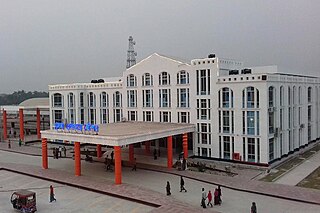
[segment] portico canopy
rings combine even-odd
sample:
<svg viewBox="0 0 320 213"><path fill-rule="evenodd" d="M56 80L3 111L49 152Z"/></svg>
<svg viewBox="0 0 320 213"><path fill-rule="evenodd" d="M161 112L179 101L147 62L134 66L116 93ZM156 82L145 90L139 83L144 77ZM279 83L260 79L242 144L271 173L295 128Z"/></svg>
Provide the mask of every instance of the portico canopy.
<svg viewBox="0 0 320 213"><path fill-rule="evenodd" d="M99 124L99 131L98 135L94 135L78 133L62 131L53 130L49 130L41 131L41 137L53 140L61 140L78 142L82 143L97 144L112 146L120 146L132 144L139 142L154 140L160 138L176 135L182 134L195 131L195 125L191 124L186 124L150 122L136 122L126 121L128 122L123 122L104 124Z"/></svg>

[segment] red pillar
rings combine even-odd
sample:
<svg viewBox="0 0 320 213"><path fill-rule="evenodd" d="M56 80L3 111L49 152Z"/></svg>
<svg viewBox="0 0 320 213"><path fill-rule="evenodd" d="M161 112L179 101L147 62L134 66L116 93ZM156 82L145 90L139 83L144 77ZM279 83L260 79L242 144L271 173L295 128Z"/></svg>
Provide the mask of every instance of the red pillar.
<svg viewBox="0 0 320 213"><path fill-rule="evenodd" d="M131 144L129 146L129 160L130 164L133 164L134 160L134 146L135 145Z"/></svg>
<svg viewBox="0 0 320 213"><path fill-rule="evenodd" d="M101 144L97 144L97 157L99 158L103 157L102 156Z"/></svg>
<svg viewBox="0 0 320 213"><path fill-rule="evenodd" d="M39 140L41 138L40 129L40 110L38 107L36 110L37 124L36 126L37 130L37 136Z"/></svg>
<svg viewBox="0 0 320 213"><path fill-rule="evenodd" d="M24 120L23 109L20 108L19 111L20 125L20 138L23 142L24 140Z"/></svg>
<svg viewBox="0 0 320 213"><path fill-rule="evenodd" d="M79 142L75 142L74 145L75 161L75 176L81 176L81 159L80 148L80 144Z"/></svg>
<svg viewBox="0 0 320 213"><path fill-rule="evenodd" d="M168 136L167 139L167 166L168 168L172 168L173 162L173 155L172 140L172 136Z"/></svg>
<svg viewBox="0 0 320 213"><path fill-rule="evenodd" d="M115 146L114 148L115 164L115 184L121 184L122 182L122 176L121 159L121 147L119 146Z"/></svg>
<svg viewBox="0 0 320 213"><path fill-rule="evenodd" d="M150 151L150 147L151 145L150 141L145 141L145 154L149 155L151 152Z"/></svg>
<svg viewBox="0 0 320 213"><path fill-rule="evenodd" d="M7 114L6 110L3 110L3 136L4 140L6 140L8 136L7 133Z"/></svg>
<svg viewBox="0 0 320 213"><path fill-rule="evenodd" d="M42 138L42 165L43 169L48 169L48 157L47 144L47 140L46 138Z"/></svg>
<svg viewBox="0 0 320 213"><path fill-rule="evenodd" d="M189 134L185 133L183 135L183 146L184 158L187 159L188 157L188 135Z"/></svg>

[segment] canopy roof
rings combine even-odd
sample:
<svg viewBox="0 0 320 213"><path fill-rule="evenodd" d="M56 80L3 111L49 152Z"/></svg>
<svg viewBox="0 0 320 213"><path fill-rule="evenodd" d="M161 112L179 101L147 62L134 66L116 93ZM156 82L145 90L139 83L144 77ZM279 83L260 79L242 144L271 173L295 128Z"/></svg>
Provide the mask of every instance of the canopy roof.
<svg viewBox="0 0 320 213"><path fill-rule="evenodd" d="M195 125L193 124L162 123L156 122L117 122L119 123L101 124L99 126L99 131L98 135L93 135L87 134L62 131L52 130L41 131L42 138L45 138L53 140L61 140L77 142L86 143L107 145L114 146L120 146L127 145L139 142L147 141L156 139L195 131Z"/></svg>

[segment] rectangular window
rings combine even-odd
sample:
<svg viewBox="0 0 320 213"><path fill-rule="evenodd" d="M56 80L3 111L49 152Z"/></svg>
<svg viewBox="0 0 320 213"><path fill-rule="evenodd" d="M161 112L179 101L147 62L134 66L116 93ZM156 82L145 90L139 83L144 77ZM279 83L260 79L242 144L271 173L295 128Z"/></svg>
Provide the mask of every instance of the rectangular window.
<svg viewBox="0 0 320 213"><path fill-rule="evenodd" d="M273 160L274 158L274 138L270 138L269 141L269 161Z"/></svg>
<svg viewBox="0 0 320 213"><path fill-rule="evenodd" d="M160 89L159 92L159 107L165 107L163 108L170 107L171 107L171 100L170 100L171 98L170 89Z"/></svg>
<svg viewBox="0 0 320 213"><path fill-rule="evenodd" d="M223 133L230 133L230 112L228 111L223 111Z"/></svg>
<svg viewBox="0 0 320 213"><path fill-rule="evenodd" d="M85 111L84 109L80 109L80 123L83 124L85 123L85 117L84 119Z"/></svg>
<svg viewBox="0 0 320 213"><path fill-rule="evenodd" d="M202 157L208 157L207 148L202 148Z"/></svg>
<svg viewBox="0 0 320 213"><path fill-rule="evenodd" d="M160 122L171 122L171 112L160 112Z"/></svg>
<svg viewBox="0 0 320 213"><path fill-rule="evenodd" d="M120 109L114 109L114 122L120 122L122 117L122 110Z"/></svg>
<svg viewBox="0 0 320 213"><path fill-rule="evenodd" d="M189 106L189 89L183 88L181 89L177 89L177 107L184 108L190 107Z"/></svg>
<svg viewBox="0 0 320 213"><path fill-rule="evenodd" d="M200 94L202 95L206 95L207 93L207 87L206 74L206 70L200 70Z"/></svg>
<svg viewBox="0 0 320 213"><path fill-rule="evenodd" d="M230 137L228 136L223 136L224 152L224 159L230 159Z"/></svg>
<svg viewBox="0 0 320 213"><path fill-rule="evenodd" d="M63 116L63 111L61 110L53 110L54 118L54 123L59 123L63 122L63 117L62 114Z"/></svg>
<svg viewBox="0 0 320 213"><path fill-rule="evenodd" d="M178 123L190 123L190 113L188 112L178 112Z"/></svg>
<svg viewBox="0 0 320 213"><path fill-rule="evenodd" d="M153 122L153 111L143 111L143 121L148 122Z"/></svg>
<svg viewBox="0 0 320 213"><path fill-rule="evenodd" d="M100 121L102 124L109 123L109 116L107 110L108 109L100 109Z"/></svg>
<svg viewBox="0 0 320 213"><path fill-rule="evenodd" d="M143 107L153 107L153 90L143 90Z"/></svg>
<svg viewBox="0 0 320 213"><path fill-rule="evenodd" d="M128 120L131 121L137 121L138 120L137 117L137 111L128 111Z"/></svg>
<svg viewBox="0 0 320 213"><path fill-rule="evenodd" d="M255 121L254 116L255 112L253 111L247 111L247 134L250 135L254 135L255 133Z"/></svg>
<svg viewBox="0 0 320 213"><path fill-rule="evenodd" d="M248 161L251 162L255 162L255 139L253 138L248 138Z"/></svg>
<svg viewBox="0 0 320 213"><path fill-rule="evenodd" d="M137 102L136 104L137 96L137 91L135 90L128 90L127 93L128 107L137 107Z"/></svg>

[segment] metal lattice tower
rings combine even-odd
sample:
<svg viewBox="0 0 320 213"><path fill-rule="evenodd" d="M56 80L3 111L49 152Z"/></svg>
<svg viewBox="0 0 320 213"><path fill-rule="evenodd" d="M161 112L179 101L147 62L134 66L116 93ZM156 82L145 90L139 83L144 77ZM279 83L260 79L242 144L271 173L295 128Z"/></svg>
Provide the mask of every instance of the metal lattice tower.
<svg viewBox="0 0 320 213"><path fill-rule="evenodd" d="M127 53L127 65L126 67L127 69L136 64L136 58L137 54L134 50L135 41L133 41L133 37L131 36L129 36L129 45Z"/></svg>

